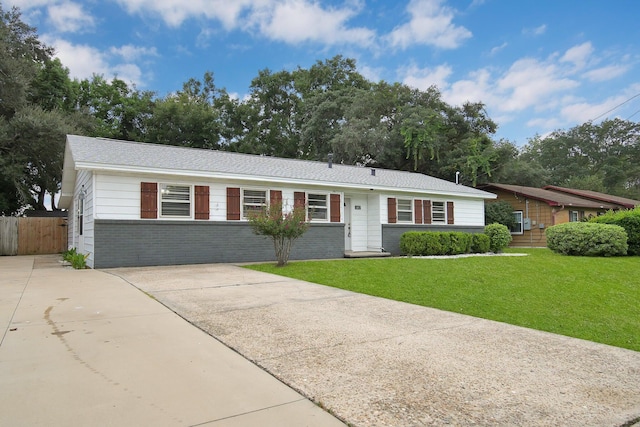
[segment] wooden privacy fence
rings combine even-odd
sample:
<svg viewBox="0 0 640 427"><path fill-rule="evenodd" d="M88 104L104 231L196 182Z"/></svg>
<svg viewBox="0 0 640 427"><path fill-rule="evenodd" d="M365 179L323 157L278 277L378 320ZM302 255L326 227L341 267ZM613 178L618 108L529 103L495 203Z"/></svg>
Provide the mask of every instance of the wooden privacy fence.
<svg viewBox="0 0 640 427"><path fill-rule="evenodd" d="M62 252L67 249L67 229L66 218L60 217L0 217L0 255L22 255L45 254L53 254Z"/></svg>

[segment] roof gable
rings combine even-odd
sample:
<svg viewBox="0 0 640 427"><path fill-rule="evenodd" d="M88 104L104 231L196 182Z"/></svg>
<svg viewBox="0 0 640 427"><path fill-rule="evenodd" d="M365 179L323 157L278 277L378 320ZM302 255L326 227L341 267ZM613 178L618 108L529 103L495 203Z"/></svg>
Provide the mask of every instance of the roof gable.
<svg viewBox="0 0 640 427"><path fill-rule="evenodd" d="M73 185L68 169L110 170L116 171L169 173L187 176L212 177L221 177L251 180L266 180L280 182L315 184L367 189L386 190L392 189L407 192L428 192L436 194L486 199L495 198L494 194L422 174L376 168L374 174L371 168L334 164L330 167L324 162L279 158L212 150L189 148L165 145L124 141L68 135L65 156L65 171L67 180L63 179L63 187ZM63 188L63 193L70 190Z"/></svg>

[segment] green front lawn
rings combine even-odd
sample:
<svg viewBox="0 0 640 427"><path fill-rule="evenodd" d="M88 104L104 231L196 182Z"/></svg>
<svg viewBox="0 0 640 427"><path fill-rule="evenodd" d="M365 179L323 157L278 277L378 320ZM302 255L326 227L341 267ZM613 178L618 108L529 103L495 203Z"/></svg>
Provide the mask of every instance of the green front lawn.
<svg viewBox="0 0 640 427"><path fill-rule="evenodd" d="M286 276L348 290L508 323L640 351L640 257L595 258L560 256L546 249L512 249L508 252L529 254L521 257L477 257L449 259L391 258L291 262L288 266L279 268L272 264L251 265L247 268Z"/></svg>

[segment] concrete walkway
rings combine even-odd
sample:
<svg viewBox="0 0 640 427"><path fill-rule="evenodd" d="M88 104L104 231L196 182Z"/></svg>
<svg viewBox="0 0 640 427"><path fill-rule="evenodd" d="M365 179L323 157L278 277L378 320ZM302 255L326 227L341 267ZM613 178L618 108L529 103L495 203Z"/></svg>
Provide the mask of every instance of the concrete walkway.
<svg viewBox="0 0 640 427"><path fill-rule="evenodd" d="M0 418L1 426L332 426L344 425L301 395L120 278L102 271L88 270L78 271L61 267L56 256L0 257Z"/></svg>
<svg viewBox="0 0 640 427"><path fill-rule="evenodd" d="M146 292L304 394L355 426L421 426L425 425L486 426L636 426L640 417L640 353L586 341L355 293L257 272L230 265L207 265L118 269L110 270Z"/></svg>

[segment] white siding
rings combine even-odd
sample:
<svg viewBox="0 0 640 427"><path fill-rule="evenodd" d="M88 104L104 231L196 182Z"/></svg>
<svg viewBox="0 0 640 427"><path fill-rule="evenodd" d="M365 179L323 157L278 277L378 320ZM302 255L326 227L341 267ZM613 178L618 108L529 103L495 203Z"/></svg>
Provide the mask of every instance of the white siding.
<svg viewBox="0 0 640 427"><path fill-rule="evenodd" d="M74 197L69 215L69 221L68 225L69 231L69 247L75 247L80 253L89 254L87 261L87 265L92 268L94 260L94 181L92 173L88 171L82 170L77 173L74 193ZM78 215L81 202L79 194L84 190L83 233L81 237L80 234L79 216Z"/></svg>
<svg viewBox="0 0 640 427"><path fill-rule="evenodd" d="M127 220L140 219L140 183L146 180L139 177L133 177L121 175L110 175L100 174L96 176L96 219L116 219ZM154 178L149 181L155 181Z"/></svg>
<svg viewBox="0 0 640 427"><path fill-rule="evenodd" d="M468 226L484 226L485 221L484 216L484 200L458 199L449 199L454 202L454 217L455 225Z"/></svg>

